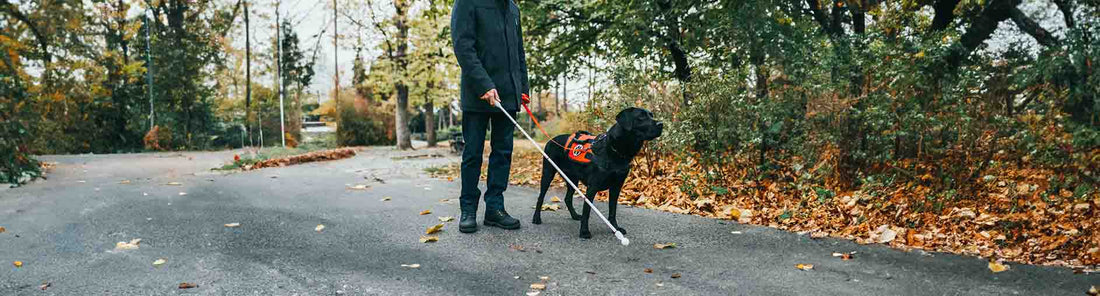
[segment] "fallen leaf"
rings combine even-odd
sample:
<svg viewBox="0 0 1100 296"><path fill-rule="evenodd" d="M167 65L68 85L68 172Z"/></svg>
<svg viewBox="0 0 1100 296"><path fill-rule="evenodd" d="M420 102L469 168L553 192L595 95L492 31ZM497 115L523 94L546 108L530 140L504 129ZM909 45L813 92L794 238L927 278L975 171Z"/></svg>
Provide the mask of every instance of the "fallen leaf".
<svg viewBox="0 0 1100 296"><path fill-rule="evenodd" d="M438 217L439 221L444 222L450 222L455 220L455 217L451 216L448 216L444 217Z"/></svg>
<svg viewBox="0 0 1100 296"><path fill-rule="evenodd" d="M524 246L516 244L514 244L509 246L510 249L520 252L526 252L526 250Z"/></svg>
<svg viewBox="0 0 1100 296"><path fill-rule="evenodd" d="M797 264L795 267L798 269L806 271L811 270L814 268L814 265L810 264Z"/></svg>
<svg viewBox="0 0 1100 296"><path fill-rule="evenodd" d="M560 200L557 196L553 196L551 199L552 204L553 203L557 203L561 202L561 198Z"/></svg>
<svg viewBox="0 0 1100 296"><path fill-rule="evenodd" d="M422 265L418 264L403 264L400 266L413 269L419 268Z"/></svg>
<svg viewBox="0 0 1100 296"><path fill-rule="evenodd" d="M431 211L429 210L425 210L421 212L420 211L419 215L426 215L431 214Z"/></svg>
<svg viewBox="0 0 1100 296"><path fill-rule="evenodd" d="M854 253L837 253L835 252L831 254L834 257L839 257L843 260L849 260L852 258L852 254Z"/></svg>
<svg viewBox="0 0 1100 296"><path fill-rule="evenodd" d="M536 290L544 290L546 289L546 285L543 283L534 283L530 285L530 288Z"/></svg>
<svg viewBox="0 0 1100 296"><path fill-rule="evenodd" d="M320 232L326 227L322 224L320 224L315 227L315 231Z"/></svg>
<svg viewBox="0 0 1100 296"><path fill-rule="evenodd" d="M46 291L50 286L51 288L52 284L47 282L44 282L43 284L39 286L40 290Z"/></svg>
<svg viewBox="0 0 1100 296"><path fill-rule="evenodd" d="M655 284L657 285L655 286L659 287L663 287L664 285L664 284L659 282Z"/></svg>
<svg viewBox="0 0 1100 296"><path fill-rule="evenodd" d="M421 236L420 241L420 242L425 243L434 242L438 241L438 237L436 236Z"/></svg>
<svg viewBox="0 0 1100 296"><path fill-rule="evenodd" d="M393 198L389 197L385 197L380 200L381 201L389 201Z"/></svg>
<svg viewBox="0 0 1100 296"><path fill-rule="evenodd" d="M0 227L0 233L2 233L6 232L6 228L5 228L1 226Z"/></svg>
<svg viewBox="0 0 1100 296"><path fill-rule="evenodd" d="M120 184L129 184L132 182L129 180L123 180L118 183Z"/></svg>
<svg viewBox="0 0 1100 296"><path fill-rule="evenodd" d="M556 211L560 209L560 205L554 204L544 204L541 209L541 210L546 211Z"/></svg>
<svg viewBox="0 0 1100 296"><path fill-rule="evenodd" d="M426 234L433 234L441 231L444 225L445 224L441 223L434 226L430 227L426 230Z"/></svg>
<svg viewBox="0 0 1100 296"><path fill-rule="evenodd" d="M169 182L164 185L173 186L182 186L182 183L178 182Z"/></svg>
<svg viewBox="0 0 1100 296"><path fill-rule="evenodd" d="M166 260L164 259L158 259L154 261L153 264L154 267L158 267L166 263Z"/></svg>
<svg viewBox="0 0 1100 296"><path fill-rule="evenodd" d="M138 249L141 241L141 239L134 239L129 242L120 242L116 243L116 247L115 250L117 251Z"/></svg>
<svg viewBox="0 0 1100 296"><path fill-rule="evenodd" d="M681 277L681 274L679 273L672 273L670 277L674 279L676 279Z"/></svg>
<svg viewBox="0 0 1100 296"><path fill-rule="evenodd" d="M233 228L240 227L241 224L239 223L227 223L229 224L224 224L225 227Z"/></svg>
<svg viewBox="0 0 1100 296"><path fill-rule="evenodd" d="M536 296L540 294L542 292L538 290L531 290L526 293L527 296Z"/></svg>
<svg viewBox="0 0 1100 296"><path fill-rule="evenodd" d="M993 273L997 273L1005 271L1009 269L1009 266L1007 265L1002 264L995 261L991 261L988 263L988 267Z"/></svg>
<svg viewBox="0 0 1100 296"><path fill-rule="evenodd" d="M665 244L657 243L658 244L654 244L654 248L657 249L676 248L678 244L674 243L669 243Z"/></svg>
<svg viewBox="0 0 1100 296"><path fill-rule="evenodd" d="M196 284L184 282L182 283L180 283L178 287L180 289L187 289L196 288L199 286Z"/></svg>
<svg viewBox="0 0 1100 296"><path fill-rule="evenodd" d="M370 186L362 184L357 184L359 185L351 185L347 186L347 189L356 190L365 190L369 188Z"/></svg>
<svg viewBox="0 0 1100 296"><path fill-rule="evenodd" d="M876 229L871 235L875 242L880 243L888 243L893 241L897 236L897 232L892 229L890 225L884 224Z"/></svg>
<svg viewBox="0 0 1100 296"><path fill-rule="evenodd" d="M1090 204L1088 203L1079 203L1075 205L1074 205L1073 209L1076 211L1086 211L1090 208Z"/></svg>
<svg viewBox="0 0 1100 296"><path fill-rule="evenodd" d="M23 266L23 262L21 261L14 261L13 264L16 268L21 268Z"/></svg>
<svg viewBox="0 0 1100 296"><path fill-rule="evenodd" d="M653 270L650 268L646 268L642 271L645 273L653 273Z"/></svg>

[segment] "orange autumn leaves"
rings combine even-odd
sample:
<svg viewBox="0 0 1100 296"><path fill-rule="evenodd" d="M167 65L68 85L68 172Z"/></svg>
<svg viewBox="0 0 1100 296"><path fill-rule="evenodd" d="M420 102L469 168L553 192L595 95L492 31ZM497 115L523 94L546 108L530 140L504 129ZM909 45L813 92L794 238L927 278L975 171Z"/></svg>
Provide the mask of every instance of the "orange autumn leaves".
<svg viewBox="0 0 1100 296"><path fill-rule="evenodd" d="M340 149L335 149L312 152L304 154L286 157L263 160L250 165L246 165L242 167L245 170L251 170L269 167L279 167L310 162L334 160L342 159L352 157L356 155L356 150L352 148L344 148Z"/></svg>

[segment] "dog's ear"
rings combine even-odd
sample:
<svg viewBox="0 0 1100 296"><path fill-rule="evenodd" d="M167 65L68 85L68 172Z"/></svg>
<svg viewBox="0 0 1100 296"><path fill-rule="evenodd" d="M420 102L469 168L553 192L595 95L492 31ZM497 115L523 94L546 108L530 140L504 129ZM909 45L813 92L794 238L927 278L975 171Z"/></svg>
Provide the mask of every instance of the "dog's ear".
<svg viewBox="0 0 1100 296"><path fill-rule="evenodd" d="M616 122L618 126L619 126L627 131L631 131L633 129L634 121L631 115L639 108L631 107L625 109L616 115Z"/></svg>
<svg viewBox="0 0 1100 296"><path fill-rule="evenodd" d="M607 133L610 138L615 139L619 139L623 137L625 133L621 124L615 124L609 129Z"/></svg>

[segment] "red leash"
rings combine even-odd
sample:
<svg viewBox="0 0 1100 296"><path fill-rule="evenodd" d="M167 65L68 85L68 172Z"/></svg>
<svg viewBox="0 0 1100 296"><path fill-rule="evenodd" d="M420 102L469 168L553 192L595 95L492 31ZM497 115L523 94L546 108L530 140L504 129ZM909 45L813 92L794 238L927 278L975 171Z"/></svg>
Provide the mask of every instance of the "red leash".
<svg viewBox="0 0 1100 296"><path fill-rule="evenodd" d="M562 148L568 150L565 146L554 141L552 137L546 132L527 105L530 100L527 94L522 94L523 102L522 106L531 119L543 134L550 140L549 142L553 143Z"/></svg>

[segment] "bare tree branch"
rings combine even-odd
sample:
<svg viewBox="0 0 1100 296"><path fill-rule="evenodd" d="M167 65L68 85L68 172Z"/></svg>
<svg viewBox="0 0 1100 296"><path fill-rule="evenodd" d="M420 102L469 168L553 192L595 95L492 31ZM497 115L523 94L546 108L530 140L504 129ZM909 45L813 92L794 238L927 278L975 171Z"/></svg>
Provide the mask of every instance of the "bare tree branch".
<svg viewBox="0 0 1100 296"><path fill-rule="evenodd" d="M1047 47L1057 46L1060 44L1060 40L1046 29L1042 28L1040 24L1033 20L1017 8L1013 6L1010 11L1011 17L1014 23L1018 26L1020 30L1030 35L1040 44Z"/></svg>
<svg viewBox="0 0 1100 296"><path fill-rule="evenodd" d="M38 42L39 46L42 50L43 58L47 63L51 61L51 56L48 50L48 40L41 32L36 24L28 19L26 15L19 11L18 7L7 0L3 0L3 3L0 3L0 7L2 7L4 11L21 22L28 26L28 27Z"/></svg>

